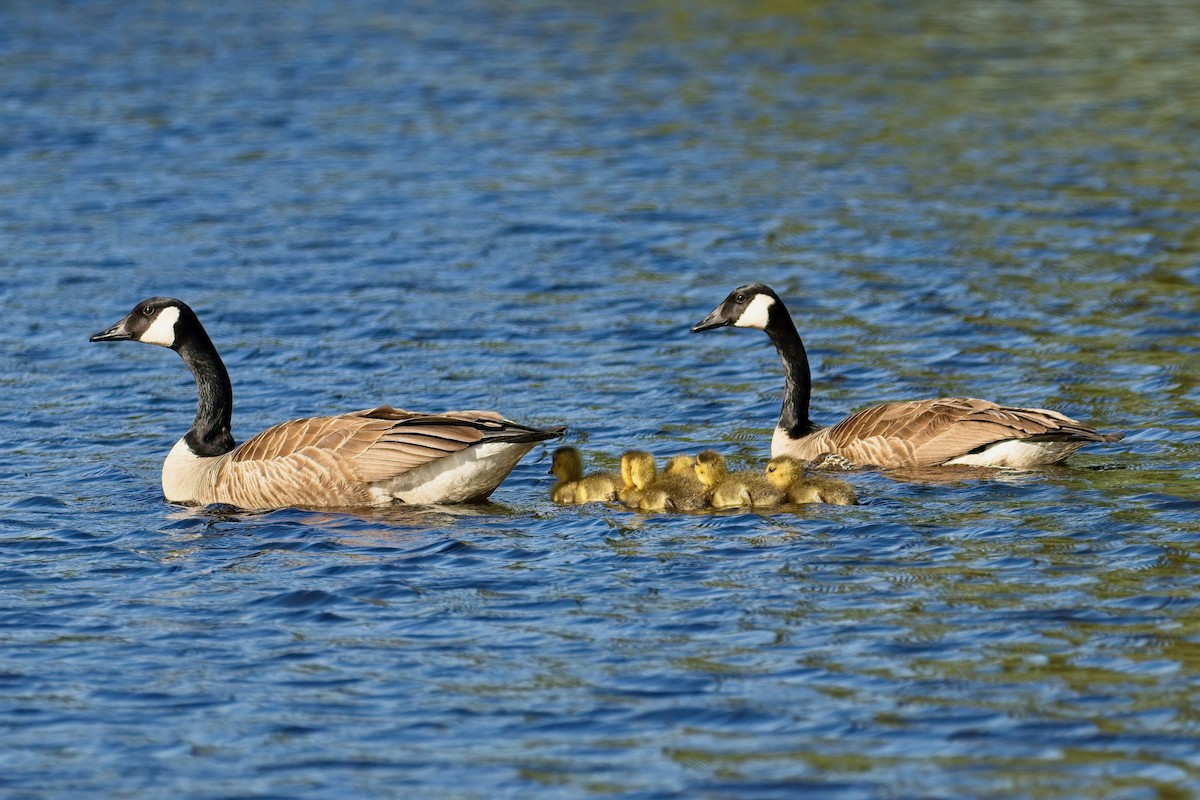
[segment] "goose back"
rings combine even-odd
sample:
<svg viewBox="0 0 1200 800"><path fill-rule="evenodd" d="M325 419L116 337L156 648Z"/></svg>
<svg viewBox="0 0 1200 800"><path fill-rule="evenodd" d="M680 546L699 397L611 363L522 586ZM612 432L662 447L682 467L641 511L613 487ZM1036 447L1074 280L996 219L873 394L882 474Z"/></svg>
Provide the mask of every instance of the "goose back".
<svg viewBox="0 0 1200 800"><path fill-rule="evenodd" d="M876 405L855 413L835 425L795 440L778 428L772 440L772 456L787 455L807 462L832 453L856 464L888 468L964 464L991 466L1027 467L1059 461L1089 442L1109 442L1119 440L1123 434L1104 434L1055 410L1008 407L977 398L939 398Z"/></svg>

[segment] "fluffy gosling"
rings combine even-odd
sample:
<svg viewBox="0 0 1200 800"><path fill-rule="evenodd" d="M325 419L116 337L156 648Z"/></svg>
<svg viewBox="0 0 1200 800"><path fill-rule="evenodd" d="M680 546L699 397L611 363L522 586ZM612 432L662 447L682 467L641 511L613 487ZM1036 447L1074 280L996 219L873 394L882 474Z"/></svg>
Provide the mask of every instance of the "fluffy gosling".
<svg viewBox="0 0 1200 800"><path fill-rule="evenodd" d="M628 507L636 509L643 507L643 502L651 500L647 496L648 488L657 476L657 468L653 456L646 451L632 450L622 454L620 464L622 486L619 492L619 500ZM661 501L665 504L665 498Z"/></svg>
<svg viewBox="0 0 1200 800"><path fill-rule="evenodd" d="M853 487L846 481L832 477L807 475L804 465L796 459L784 455L769 460L765 469L765 474L768 481L785 492L787 501L794 504L819 503L842 505L850 505L857 504L857 496Z"/></svg>
<svg viewBox="0 0 1200 800"><path fill-rule="evenodd" d="M672 509L678 511L695 511L707 507L706 488L696 475L693 467L694 459L686 455L678 455L669 459L662 473L655 483L655 487L665 491Z"/></svg>
<svg viewBox="0 0 1200 800"><path fill-rule="evenodd" d="M686 456L672 459L663 473L659 473L652 455L643 451L629 451L622 455L622 475L625 485L621 492L621 500L629 507L647 511L684 511L699 510L705 506L704 489L692 474L690 466L691 459ZM686 476L679 473L678 458L683 459L686 464Z"/></svg>
<svg viewBox="0 0 1200 800"><path fill-rule="evenodd" d="M553 502L564 504L581 504L595 502L606 502L616 499L621 486L621 476L615 473L607 472L595 473L585 477L582 456L575 447L561 447L554 452L550 471L559 481L551 488L551 498Z"/></svg>
<svg viewBox="0 0 1200 800"><path fill-rule="evenodd" d="M691 456L685 455L676 455L669 459L663 470L664 474L680 475L690 480L698 480L695 475L693 467L695 459Z"/></svg>
<svg viewBox="0 0 1200 800"><path fill-rule="evenodd" d="M777 505L783 502L785 495L783 491L768 481L764 473L749 471L728 472L724 458L714 450L705 450L696 456L694 472L706 489L709 505L716 509L750 506L766 506Z"/></svg>

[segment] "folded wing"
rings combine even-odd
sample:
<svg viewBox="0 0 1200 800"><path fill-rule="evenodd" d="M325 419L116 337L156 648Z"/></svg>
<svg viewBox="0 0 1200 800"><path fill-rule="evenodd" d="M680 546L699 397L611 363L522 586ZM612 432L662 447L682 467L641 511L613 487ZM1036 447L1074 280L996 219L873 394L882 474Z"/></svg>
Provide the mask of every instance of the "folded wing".
<svg viewBox="0 0 1200 800"><path fill-rule="evenodd" d="M802 458L814 458L824 453L836 453L858 464L885 467L919 467L939 465L1004 441L1015 440L1070 442L1116 441L1122 434L1102 434L1085 424L1052 410L1003 407L992 402L973 398L940 398L874 406L856 413L835 425L799 441Z"/></svg>
<svg viewBox="0 0 1200 800"><path fill-rule="evenodd" d="M559 432L538 430L515 423L491 411L467 411L430 415L383 406L336 416L299 419L276 425L254 436L229 453L215 482L235 494L221 500L245 508L297 505L295 498L304 498L304 505L321 506L367 505L371 500L369 484L388 480L478 444L493 442L533 442L549 438Z"/></svg>

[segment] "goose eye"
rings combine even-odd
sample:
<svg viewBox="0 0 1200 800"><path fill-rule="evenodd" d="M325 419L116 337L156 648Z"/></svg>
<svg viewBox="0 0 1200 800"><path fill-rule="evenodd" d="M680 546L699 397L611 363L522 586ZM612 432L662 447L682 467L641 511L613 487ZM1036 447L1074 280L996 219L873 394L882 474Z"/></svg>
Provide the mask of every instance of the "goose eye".
<svg viewBox="0 0 1200 800"><path fill-rule="evenodd" d="M735 298L736 303L745 303L747 298L745 294L738 294Z"/></svg>
<svg viewBox="0 0 1200 800"><path fill-rule="evenodd" d="M154 308L150 305L143 307L142 312L146 317L152 316L154 312Z"/></svg>

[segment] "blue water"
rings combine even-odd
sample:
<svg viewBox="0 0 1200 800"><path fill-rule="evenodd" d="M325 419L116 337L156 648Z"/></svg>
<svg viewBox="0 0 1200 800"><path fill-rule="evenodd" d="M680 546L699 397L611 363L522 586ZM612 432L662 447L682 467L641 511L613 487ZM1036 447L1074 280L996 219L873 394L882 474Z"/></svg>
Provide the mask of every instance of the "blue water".
<svg viewBox="0 0 1200 800"><path fill-rule="evenodd" d="M1200 491L1200 243L1195 229L1200 191L1200 24L1188 2L967 4L786 3L324 2L10 3L0 17L0 795L13 798L796 798L1175 798L1200 794ZM250 513L172 507L160 497L159 466L194 414L194 384L175 355L159 348L86 343L148 294L176 295L196 307L231 370L239 441L277 421L389 403L415 409L494 408L528 424L570 424L568 440L603 468L632 446L664 456L715 446L743 467L765 457L783 383L774 351L757 331L687 333L737 283L769 281L794 311L816 369L815 417L826 424L871 402L958 393L1062 410L1127 439L1080 452L1068 470L933 482L854 473L863 504L767 514L641 515L613 507L551 505L548 450L535 449L483 507Z"/></svg>

